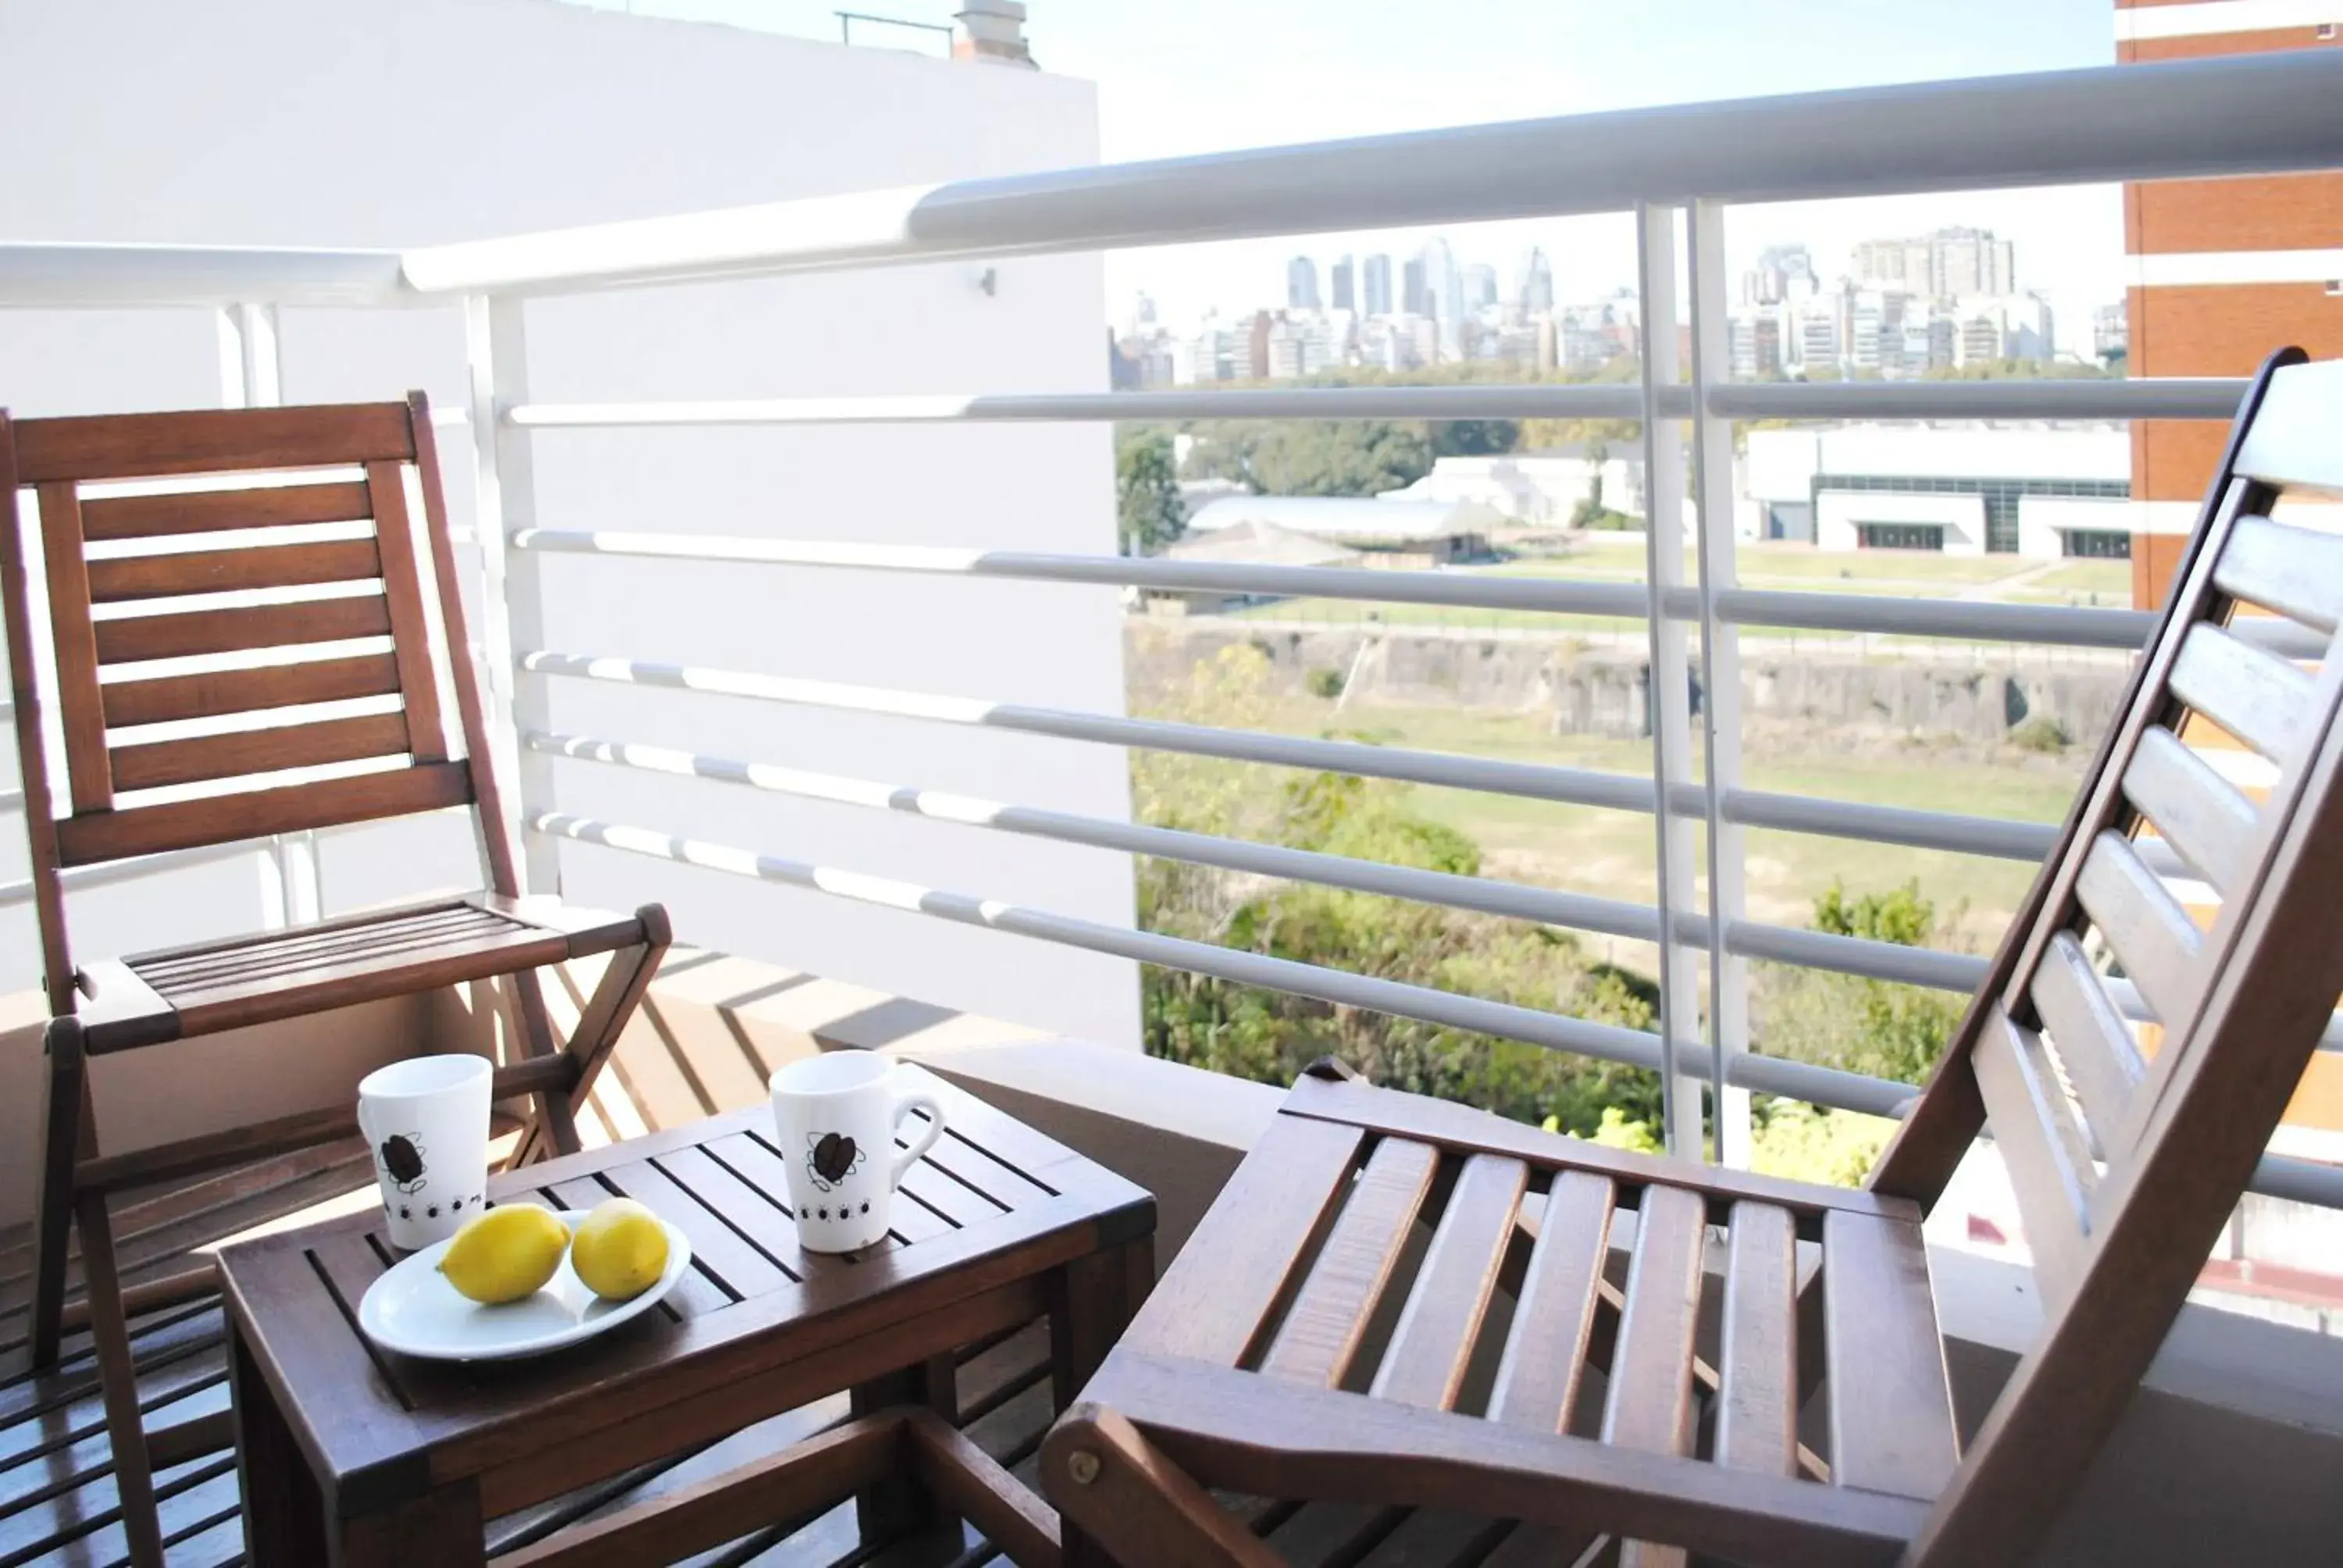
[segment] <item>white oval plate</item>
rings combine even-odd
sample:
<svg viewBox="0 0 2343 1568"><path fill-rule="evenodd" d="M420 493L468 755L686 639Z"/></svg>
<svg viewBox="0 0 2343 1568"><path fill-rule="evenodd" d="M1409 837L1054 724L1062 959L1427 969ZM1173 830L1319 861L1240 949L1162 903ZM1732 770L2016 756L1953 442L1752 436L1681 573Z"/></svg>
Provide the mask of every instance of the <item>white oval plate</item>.
<svg viewBox="0 0 2343 1568"><path fill-rule="evenodd" d="M691 1248L683 1231L662 1220L669 1241L668 1263L659 1279L638 1296L615 1303L597 1296L577 1277L567 1251L551 1281L533 1295L513 1302L485 1306L462 1296L437 1268L450 1241L441 1241L408 1256L378 1277L363 1297L358 1312L359 1327L375 1344L417 1358L457 1361L507 1360L535 1356L589 1339L649 1311L671 1292L691 1263ZM585 1214L558 1211L557 1215L574 1231Z"/></svg>

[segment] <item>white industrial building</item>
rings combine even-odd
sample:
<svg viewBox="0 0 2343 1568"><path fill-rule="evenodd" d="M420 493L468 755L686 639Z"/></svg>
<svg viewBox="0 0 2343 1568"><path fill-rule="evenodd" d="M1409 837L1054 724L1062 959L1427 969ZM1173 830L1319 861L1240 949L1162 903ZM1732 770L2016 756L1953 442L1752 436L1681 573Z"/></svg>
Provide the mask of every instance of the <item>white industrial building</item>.
<svg viewBox="0 0 2343 1568"><path fill-rule="evenodd" d="M1193 513L1187 525L1191 535L1240 528L1302 535L1332 541L1384 558L1366 564L1391 564L1394 555L1437 564L1488 554L1488 532L1504 520L1495 510L1474 501L1390 500L1353 497L1272 497L1247 495L1211 500Z"/></svg>
<svg viewBox="0 0 2343 1568"><path fill-rule="evenodd" d="M2130 440L2123 426L1873 425L1840 427L1752 430L1747 437L1743 533L1754 538L1805 540L1825 549L1906 548L1956 554L2012 553L2031 557L2128 557Z"/></svg>
<svg viewBox="0 0 2343 1568"><path fill-rule="evenodd" d="M1632 516L1644 516L1643 467L1639 457L1618 455L1600 447L1517 456L1449 456L1437 458L1431 471L1407 487L1381 494L1383 501L1470 502L1483 506L1504 518L1524 524L1558 526L1568 522L1581 503L1597 498L1605 508ZM1640 444L1624 443L1637 452Z"/></svg>

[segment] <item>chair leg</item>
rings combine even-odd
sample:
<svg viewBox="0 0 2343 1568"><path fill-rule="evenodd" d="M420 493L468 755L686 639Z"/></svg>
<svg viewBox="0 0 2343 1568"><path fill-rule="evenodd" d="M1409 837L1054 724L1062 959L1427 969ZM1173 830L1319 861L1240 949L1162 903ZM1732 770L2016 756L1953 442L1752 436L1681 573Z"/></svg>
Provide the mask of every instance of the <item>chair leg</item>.
<svg viewBox="0 0 2343 1568"><path fill-rule="evenodd" d="M91 1331L97 1360L122 1523L134 1568L164 1568L162 1543L152 1481L150 1457L141 1418L135 1369L104 1194L93 1191L80 1195L75 1207L83 1241L83 1263L90 1303Z"/></svg>
<svg viewBox="0 0 2343 1568"><path fill-rule="evenodd" d="M642 944L613 952L594 990L582 1006L577 1026L566 1048L574 1063L572 1083L566 1094L549 1090L538 1095L539 1114L523 1132L512 1162L517 1167L542 1156L548 1139L559 1152L572 1152L578 1146L575 1121L577 1110L584 1105L604 1064L641 1002L672 939L666 912L655 904L637 910L647 939ZM543 1000L533 975L517 981L526 1029L543 1028L549 1043L549 1022L545 1020ZM532 1052L538 1049L532 1034Z"/></svg>
<svg viewBox="0 0 2343 1568"><path fill-rule="evenodd" d="M54 1019L44 1032L47 1068L44 1078L43 1150L35 1203L35 1274L30 1325L32 1365L36 1369L51 1368L58 1359L74 1203L73 1175L89 1111L81 1025L76 1019Z"/></svg>
<svg viewBox="0 0 2343 1568"><path fill-rule="evenodd" d="M1282 1557L1220 1508L1204 1489L1151 1446L1126 1419L1110 1407L1086 1402L1077 1405L1051 1431L1041 1450L1044 1491L1071 1527L1087 1568L1103 1553L1126 1568L1155 1568L1159 1564L1220 1563L1237 1568L1282 1568Z"/></svg>
<svg viewBox="0 0 2343 1568"><path fill-rule="evenodd" d="M554 1153L576 1153L582 1146L575 1123L572 1098L550 1090L536 1095L537 1111L520 1135L511 1162L515 1168L546 1157L548 1141ZM511 975L516 1014L527 1056L533 1058L550 1055L558 1050L538 971L531 970Z"/></svg>

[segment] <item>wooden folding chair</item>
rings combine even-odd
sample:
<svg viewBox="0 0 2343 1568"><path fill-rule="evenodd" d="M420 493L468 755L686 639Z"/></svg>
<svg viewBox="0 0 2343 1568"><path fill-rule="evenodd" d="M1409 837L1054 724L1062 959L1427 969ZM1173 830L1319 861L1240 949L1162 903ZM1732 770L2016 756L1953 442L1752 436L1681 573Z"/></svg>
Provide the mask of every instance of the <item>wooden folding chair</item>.
<svg viewBox="0 0 2343 1568"><path fill-rule="evenodd" d="M1322 1070L1304 1077L1044 1452L1045 1487L1070 1520L1128 1565L1280 1560L1207 1491L1411 1509L1495 1563L1684 1561L1686 1552L1746 1563L1972 1565L2025 1561L2122 1414L2263 1153L2343 990L2343 663L2331 646L2343 615L2343 538L2268 520L2283 488L2343 489L2343 361L2308 366L2287 350L2255 382L2161 624L2067 824L1943 1063L1863 1190L1838 1190L1613 1151ZM2018 1198L2046 1325L1961 1455L1920 1223L1988 1121ZM2214 724L2275 766L2276 784L2254 799L2178 739L2189 718ZM2202 930L2144 860L2137 840L2149 827L2222 901ZM2160 1026L2160 1045L2143 1054L2092 955L2103 950L2133 981ZM2241 605L2325 655L2308 670L2230 629ZM1707 1254L1722 1232L1715 1362L1696 1352ZM1616 1214L1632 1209L1635 1228L1623 1286L1604 1274ZM1820 1389L1826 1452L1800 1446L1799 1410ZM1432 1232L1408 1282L1411 1232Z"/></svg>
<svg viewBox="0 0 2343 1568"><path fill-rule="evenodd" d="M521 902L516 855L472 668L425 397L401 403L23 420L0 416L0 579L50 1025L31 1332L35 1366L53 1363L65 1323L68 1231L78 1227L88 1322L100 1363L126 1530L139 1562L161 1561L108 1214L107 1197L356 1135L351 1107L226 1130L156 1148L105 1153L85 1083L85 1059L492 977L510 976L525 1051L497 1072L498 1097L532 1096L537 1109L515 1158L578 1146L574 1117L670 940L666 914L654 905L626 918ZM60 874L74 867L458 807L469 807L484 857L488 891L76 968L70 955ZM34 495L65 760L66 810L54 815L19 488ZM535 970L578 957L613 954L567 1044L557 1046ZM206 1289L206 1266L136 1289L138 1308ZM268 710L357 699L367 712L268 727ZM407 469L417 475L425 523L419 538L406 498ZM452 688L462 753L448 746L442 689ZM197 475L201 489L115 484ZM437 669L425 573L443 633Z"/></svg>

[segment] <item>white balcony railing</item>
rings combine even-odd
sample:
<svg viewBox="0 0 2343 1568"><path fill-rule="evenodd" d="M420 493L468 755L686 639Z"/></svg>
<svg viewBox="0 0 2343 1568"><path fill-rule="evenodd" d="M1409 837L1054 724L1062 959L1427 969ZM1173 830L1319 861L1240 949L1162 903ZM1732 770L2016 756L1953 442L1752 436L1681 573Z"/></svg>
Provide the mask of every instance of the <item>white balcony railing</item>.
<svg viewBox="0 0 2343 1568"><path fill-rule="evenodd" d="M1672 1147L1703 1151L1702 1091L1724 1107L1749 1090L1891 1116L1911 1099L1911 1086L1765 1056L1750 1050L1747 963L1754 959L1967 992L1984 960L1755 921L1743 900L1743 830L1753 827L2032 862L2055 838L2040 824L1755 791L1741 781L1739 628L1906 634L2117 649L2139 648L2151 618L2139 611L1750 590L1737 587L1730 468L1734 422L1762 418L2227 418L2243 383L2200 380L1736 386L1727 375L1723 213L1733 203L2343 167L2343 53L2311 51L1698 106L1481 126L822 198L396 253L0 245L0 307L216 306L249 351L268 343L276 307L466 303L488 679L520 779L533 879L549 886L554 841L567 838L1656 1070ZM1637 218L1644 341L1639 385L1379 387L640 403L556 403L530 398L519 302L529 297L955 257L980 258L1311 232L1627 210ZM537 526L528 456L534 431L648 427L1371 417L1598 417L1640 421L1651 500L1644 585L575 530ZM659 560L1110 584L1633 618L1645 623L1656 700L1648 773L1614 773L1001 703L653 661L659 650L540 647L541 560L555 552ZM548 683L573 680L667 689L1578 803L1653 818L1657 867L1651 903L1587 896L1059 812L558 730L549 720ZM912 814L971 827L1439 904L1655 943L1662 985L1657 1034L1019 907L561 810L557 758ZM2256 1179L2259 1192L2343 1206L2343 1171L2273 1155ZM1691 423L1691 471L1668 426ZM1689 357L1664 327L1689 317ZM1722 1157L1744 1156L1721 1114Z"/></svg>

